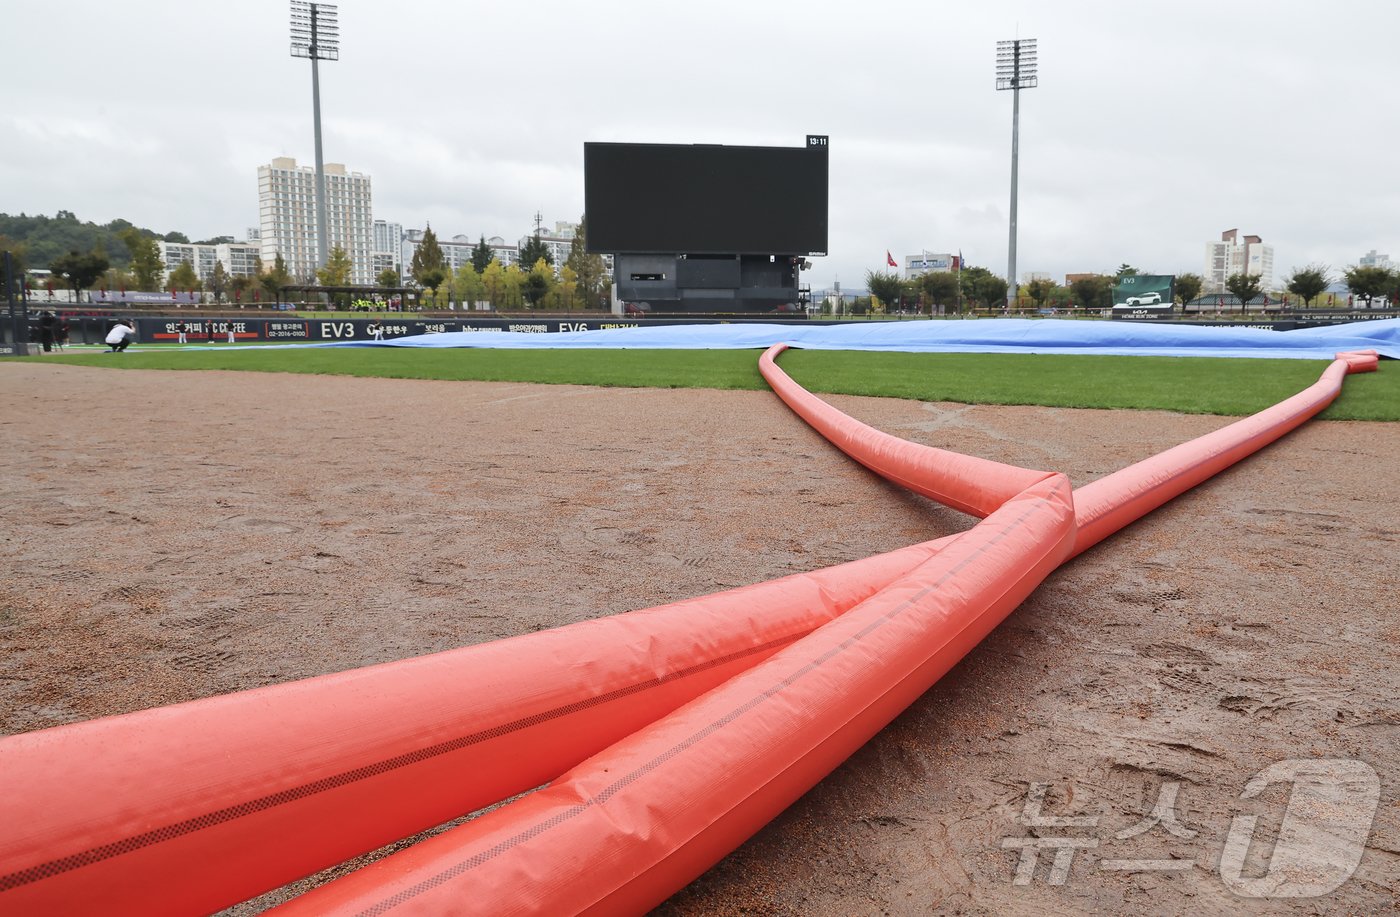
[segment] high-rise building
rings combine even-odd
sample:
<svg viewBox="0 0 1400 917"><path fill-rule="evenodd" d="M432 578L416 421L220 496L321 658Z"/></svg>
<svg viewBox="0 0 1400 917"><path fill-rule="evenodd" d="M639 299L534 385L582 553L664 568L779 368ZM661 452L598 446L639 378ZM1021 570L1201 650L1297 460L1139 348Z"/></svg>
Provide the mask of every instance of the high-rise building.
<svg viewBox="0 0 1400 917"><path fill-rule="evenodd" d="M373 220L373 240L372 253L375 264L375 275L388 267L402 273L402 266L400 262L403 233L403 224L381 220Z"/></svg>
<svg viewBox="0 0 1400 917"><path fill-rule="evenodd" d="M200 280L207 283L212 279L215 263L222 263L228 276L254 276L258 273L260 250L259 244L252 242L233 242L216 244L174 243L156 240L159 256L164 266L163 282L168 284L170 273L182 263L188 263L193 267Z"/></svg>
<svg viewBox="0 0 1400 917"><path fill-rule="evenodd" d="M168 284L172 272L181 264L190 264L199 278L206 281L211 277L217 258L216 246L210 245L202 245L190 243L175 243L156 240L159 257L164 267L162 282Z"/></svg>
<svg viewBox="0 0 1400 917"><path fill-rule="evenodd" d="M1204 293L1221 293L1226 291L1225 282L1231 275L1247 273L1261 277L1261 288L1266 291L1274 288L1273 266L1274 262L1274 247L1263 243L1261 237L1254 235L1240 236L1235 228L1222 233L1220 242L1206 242L1205 266L1202 276Z"/></svg>
<svg viewBox="0 0 1400 917"><path fill-rule="evenodd" d="M298 167L295 158L280 157L258 168L258 179L261 257L265 265L271 265L278 254L282 256L291 275L297 281L312 281L317 264L318 248L315 189L316 183L315 169L310 166ZM371 178L359 172L348 172L343 164L325 163L328 248L343 248L352 262L352 283L366 285L373 283L373 231Z"/></svg>
<svg viewBox="0 0 1400 917"><path fill-rule="evenodd" d="M260 243L251 240L243 243L238 242L226 243L216 246L216 259L223 263L226 271L231 276L257 276L261 266Z"/></svg>
<svg viewBox="0 0 1400 917"><path fill-rule="evenodd" d="M163 284L168 284L171 272L184 262L191 265L201 281L207 284L212 279L215 263L222 263L227 276L255 276L258 272L260 248L258 244L250 242L235 242L215 244L175 243L156 240L159 256L164 266Z"/></svg>
<svg viewBox="0 0 1400 917"><path fill-rule="evenodd" d="M1394 265L1389 255L1385 254L1378 254L1377 249L1373 249L1368 253L1358 258L1358 266L1365 267L1379 267L1388 270L1392 269Z"/></svg>
<svg viewBox="0 0 1400 917"><path fill-rule="evenodd" d="M449 238L438 236L438 244L443 256L445 267L454 272L471 262L471 252L477 243L466 235L458 234ZM424 239L425 230L410 229L403 232L400 253L405 276L410 272L413 259L417 249Z"/></svg>

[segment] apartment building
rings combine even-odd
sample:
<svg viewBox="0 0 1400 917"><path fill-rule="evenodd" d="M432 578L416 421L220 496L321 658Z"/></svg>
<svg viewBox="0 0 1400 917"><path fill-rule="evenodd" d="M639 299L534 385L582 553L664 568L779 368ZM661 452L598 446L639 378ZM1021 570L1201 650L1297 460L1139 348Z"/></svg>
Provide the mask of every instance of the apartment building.
<svg viewBox="0 0 1400 917"><path fill-rule="evenodd" d="M1261 276L1261 287L1266 291L1274 289L1274 247L1263 243L1261 237L1254 235L1241 236L1235 228L1222 233L1220 242L1206 242L1205 266L1202 273L1203 283L1203 293L1221 293L1226 291L1225 282L1233 274L1247 273Z"/></svg>
<svg viewBox="0 0 1400 917"><path fill-rule="evenodd" d="M1357 264L1362 267L1378 267L1387 270L1391 270L1395 266L1388 254L1378 254L1377 249L1372 250L1359 258Z"/></svg>
<svg viewBox="0 0 1400 917"><path fill-rule="evenodd" d="M298 166L294 158L280 157L258 168L259 228L261 259L269 266L280 253L292 278L301 281L313 280L319 257L317 228L316 179L314 166ZM352 264L351 283L369 285L374 281L373 260L374 243L371 178L361 172L349 172L342 163L325 163L328 250L340 246L348 255Z"/></svg>

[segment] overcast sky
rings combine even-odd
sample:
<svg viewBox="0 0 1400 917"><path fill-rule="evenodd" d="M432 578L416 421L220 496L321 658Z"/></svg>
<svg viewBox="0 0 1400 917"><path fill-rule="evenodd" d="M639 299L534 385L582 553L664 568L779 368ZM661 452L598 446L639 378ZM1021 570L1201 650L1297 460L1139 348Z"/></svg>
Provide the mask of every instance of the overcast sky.
<svg viewBox="0 0 1400 917"><path fill-rule="evenodd" d="M981 0L969 3L750 0L467 3L347 0L339 5L343 54L321 70L325 158L373 177L374 217L452 235L520 237L540 210L548 224L577 219L583 208L582 148L585 140L799 146L808 132L830 135L830 252L806 278L820 289L836 277L855 287L891 253L962 251L968 262L1006 272L1012 93L994 91L995 43L1020 36L1040 42L1040 87L1022 92L1018 272L1112 271L1121 261L1160 273L1201 272L1205 242L1234 227L1276 246L1276 277L1315 261L1340 270L1373 248L1400 258L1400 3L1390 0L1247 3ZM10 0L5 6L6 105L0 107L0 211L51 214L62 208L99 223L122 217L159 231L179 230L194 238L243 233L257 222L256 168L278 155L313 163L309 62L289 57L288 4L282 0L224 3L129 0L121 2Z"/></svg>

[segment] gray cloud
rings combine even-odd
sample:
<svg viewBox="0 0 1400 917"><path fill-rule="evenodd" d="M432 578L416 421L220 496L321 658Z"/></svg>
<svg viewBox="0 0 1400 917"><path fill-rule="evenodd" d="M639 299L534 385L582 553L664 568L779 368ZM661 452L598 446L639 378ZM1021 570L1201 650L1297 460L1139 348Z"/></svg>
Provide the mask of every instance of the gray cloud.
<svg viewBox="0 0 1400 917"><path fill-rule="evenodd" d="M658 3L402 4L342 2L343 60L322 65L326 156L374 177L375 216L453 234L519 236L539 209L547 221L576 218L582 209L582 143L592 140L798 145L808 132L832 135L830 257L819 259L811 281L857 283L890 252L962 250L969 260L1003 272L1006 258L1011 98L993 90L994 43L1019 34L1041 42L1041 86L1023 94L1019 268L1050 273L1110 269L1124 261L1163 271L1200 270L1204 242L1235 226L1276 246L1279 274L1312 261L1344 266L1372 247L1400 255L1394 156L1400 137L1391 99L1400 71L1392 46L1400 11L1392 2L1225 4L1206 2L986 2L974 4L766 2ZM237 233L256 222L256 166L282 154L312 160L308 64L288 57L286 3L266 0L230 6L147 0L108 4L93 1L60 8L27 1L6 12L11 34L51 38L9 43L7 63L21 77L0 120L0 209L10 212L72 210L87 220L127 219L196 236Z"/></svg>

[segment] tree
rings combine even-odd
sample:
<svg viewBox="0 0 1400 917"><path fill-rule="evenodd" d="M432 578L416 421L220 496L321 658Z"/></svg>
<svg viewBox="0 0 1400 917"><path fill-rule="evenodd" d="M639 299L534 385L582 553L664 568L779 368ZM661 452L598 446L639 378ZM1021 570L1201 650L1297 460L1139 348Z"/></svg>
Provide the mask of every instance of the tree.
<svg viewBox="0 0 1400 917"><path fill-rule="evenodd" d="M1372 299L1392 291L1397 283L1396 275L1385 268L1377 266L1356 266L1347 269L1344 273L1344 279L1350 291L1356 296L1364 299L1369 304Z"/></svg>
<svg viewBox="0 0 1400 917"><path fill-rule="evenodd" d="M1071 292L1075 302L1085 309L1099 309L1111 307L1113 279L1106 276L1097 275L1074 281L1070 286Z"/></svg>
<svg viewBox="0 0 1400 917"><path fill-rule="evenodd" d="M1044 278L1036 278L1026 285L1026 292L1031 298L1038 310L1045 307L1047 302L1058 286L1051 280Z"/></svg>
<svg viewBox="0 0 1400 917"><path fill-rule="evenodd" d="M479 274L483 273L494 257L494 253L486 241L483 233L478 244L473 247L470 257L473 269Z"/></svg>
<svg viewBox="0 0 1400 917"><path fill-rule="evenodd" d="M1178 274L1175 281L1175 292L1183 306L1199 297L1204 282L1202 277L1194 273Z"/></svg>
<svg viewBox="0 0 1400 917"><path fill-rule="evenodd" d="M549 294L555 286L555 280L552 268L544 256L535 261L533 266L524 279L523 292L531 308L539 308L540 304Z"/></svg>
<svg viewBox="0 0 1400 917"><path fill-rule="evenodd" d="M275 257L273 266L260 276L259 282L269 301L277 302L280 298L283 288L291 284L292 280L285 261L279 252Z"/></svg>
<svg viewBox="0 0 1400 917"><path fill-rule="evenodd" d="M525 274L521 269L518 263L509 264L503 273L503 298L507 308L518 308L523 305L523 291L525 284Z"/></svg>
<svg viewBox="0 0 1400 917"><path fill-rule="evenodd" d="M343 247L338 245L331 248L325 265L316 271L316 279L321 286L346 286L350 284L352 278L353 266L351 260Z"/></svg>
<svg viewBox="0 0 1400 917"><path fill-rule="evenodd" d="M986 308L1002 308L1007 301L1008 284L1006 280L992 273L987 268L965 265L962 271L962 293L969 303Z"/></svg>
<svg viewBox="0 0 1400 917"><path fill-rule="evenodd" d="M225 293L229 286L229 276L221 261L216 261L209 282L209 289L213 293L216 303L221 302Z"/></svg>
<svg viewBox="0 0 1400 917"><path fill-rule="evenodd" d="M1115 285L1121 284L1122 279L1127 276L1135 276L1141 273L1138 269L1127 263L1121 263L1114 276Z"/></svg>
<svg viewBox="0 0 1400 917"><path fill-rule="evenodd" d="M410 268L411 275L419 286L435 291L447 277L444 256L435 234L429 225L425 230L422 240L415 249Z"/></svg>
<svg viewBox="0 0 1400 917"><path fill-rule="evenodd" d="M610 284L605 263L601 254L588 252L586 237L586 214L580 218L579 227L572 241L566 265L574 271L577 281L578 293L585 308L606 308Z"/></svg>
<svg viewBox="0 0 1400 917"><path fill-rule="evenodd" d="M136 285L130 272L111 266L102 276L97 283L100 288L107 291L134 289Z"/></svg>
<svg viewBox="0 0 1400 917"><path fill-rule="evenodd" d="M576 271L566 262L560 272L560 278L556 293L556 304L561 304L567 310L572 310L577 297L578 285Z"/></svg>
<svg viewBox="0 0 1400 917"><path fill-rule="evenodd" d="M1242 306L1247 306L1250 301L1261 292L1261 274L1237 273L1229 276L1225 283L1226 289L1238 298Z"/></svg>
<svg viewBox="0 0 1400 917"><path fill-rule="evenodd" d="M538 232L528 239L524 245L520 247L519 260L520 265L528 265L531 269L542 258L548 265L553 266L553 259L549 247L544 244Z"/></svg>
<svg viewBox="0 0 1400 917"><path fill-rule="evenodd" d="M481 274L484 291L492 309L498 309L502 303L505 289L504 269L498 260L493 257Z"/></svg>
<svg viewBox="0 0 1400 917"><path fill-rule="evenodd" d="M174 291L186 290L191 291L201 288L201 284L198 276L192 265L188 262L181 262L171 271L166 286L167 290Z"/></svg>
<svg viewBox="0 0 1400 917"><path fill-rule="evenodd" d="M459 299L467 309L473 308L475 303L484 299L485 289L482 277L474 268L472 264L463 264L456 273L454 283Z"/></svg>
<svg viewBox="0 0 1400 917"><path fill-rule="evenodd" d="M383 270L377 275L376 280L377 286L387 289L399 287L400 279L398 272L391 267Z"/></svg>
<svg viewBox="0 0 1400 917"><path fill-rule="evenodd" d="M159 258L159 248L155 240L133 227L125 230L121 235L121 239L130 254L130 267L136 286L143 291L155 291L160 289L160 282L164 272L164 265Z"/></svg>
<svg viewBox="0 0 1400 917"><path fill-rule="evenodd" d="M23 278L27 268L27 247L26 243L12 239L8 236L0 234L0 271L3 271L3 253L9 252L11 256L13 275L17 278Z"/></svg>
<svg viewBox="0 0 1400 917"><path fill-rule="evenodd" d="M903 280L897 274L872 270L868 270L865 278L867 288L875 299L884 304L887 310L891 305L897 305L905 288Z"/></svg>
<svg viewBox="0 0 1400 917"><path fill-rule="evenodd" d="M956 309L958 292L960 284L959 279L955 272L930 271L923 274L917 280L918 288L927 296L930 303L936 307L941 306L945 311L951 303Z"/></svg>
<svg viewBox="0 0 1400 917"><path fill-rule="evenodd" d="M83 254L74 251L50 260L49 269L55 275L66 281L75 293L75 300L80 300L82 290L87 289L111 266L106 256L95 252Z"/></svg>
<svg viewBox="0 0 1400 917"><path fill-rule="evenodd" d="M1309 265L1301 269L1296 269L1286 281L1286 289L1301 298L1307 307L1311 307L1313 300L1324 291L1330 282L1329 269L1324 265Z"/></svg>
<svg viewBox="0 0 1400 917"><path fill-rule="evenodd" d="M239 275L231 278L230 287L236 301L243 302L250 300L251 291L257 282L255 277Z"/></svg>

